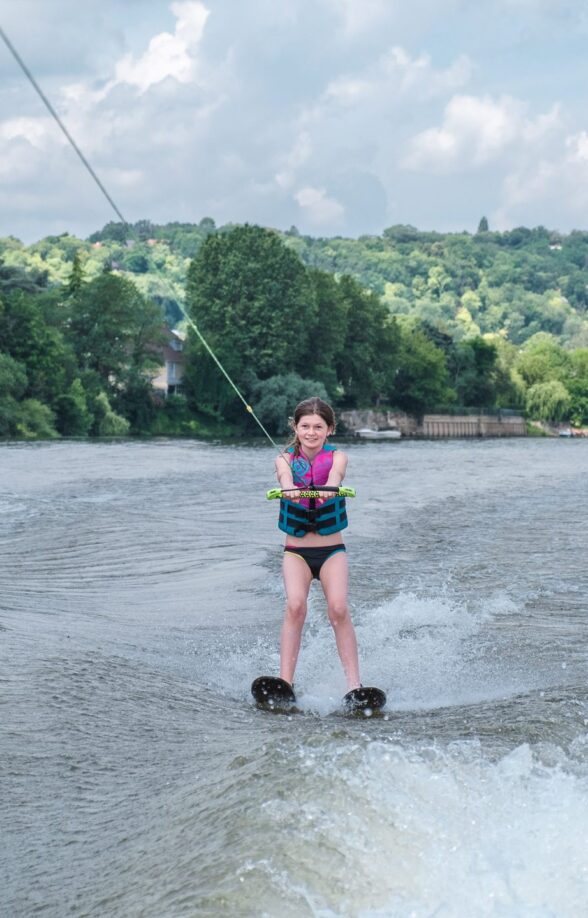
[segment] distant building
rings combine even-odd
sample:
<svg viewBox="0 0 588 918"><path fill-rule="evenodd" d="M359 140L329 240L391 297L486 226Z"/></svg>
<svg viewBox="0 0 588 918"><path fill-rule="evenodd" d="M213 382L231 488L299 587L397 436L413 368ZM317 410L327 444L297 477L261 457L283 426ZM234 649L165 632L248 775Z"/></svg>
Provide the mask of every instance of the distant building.
<svg viewBox="0 0 588 918"><path fill-rule="evenodd" d="M156 393L164 397L181 393L185 357L184 352L185 334L165 326L165 333L167 340L157 351L161 364L161 369L152 377L152 385Z"/></svg>

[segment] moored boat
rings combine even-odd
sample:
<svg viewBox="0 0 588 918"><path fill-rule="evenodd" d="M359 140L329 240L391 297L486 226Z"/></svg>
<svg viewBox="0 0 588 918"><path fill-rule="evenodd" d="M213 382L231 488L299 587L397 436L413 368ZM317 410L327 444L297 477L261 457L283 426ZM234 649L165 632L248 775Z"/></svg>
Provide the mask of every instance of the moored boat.
<svg viewBox="0 0 588 918"><path fill-rule="evenodd" d="M362 428L354 432L356 436L365 439L370 439L377 440L382 439L393 440L401 438L401 431L397 428L372 429L370 428Z"/></svg>

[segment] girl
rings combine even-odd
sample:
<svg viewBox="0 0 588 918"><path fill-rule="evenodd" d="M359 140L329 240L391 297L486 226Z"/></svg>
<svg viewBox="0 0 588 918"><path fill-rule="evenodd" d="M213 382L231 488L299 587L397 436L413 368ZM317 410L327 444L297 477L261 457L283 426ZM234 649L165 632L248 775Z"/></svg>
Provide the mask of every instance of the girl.
<svg viewBox="0 0 588 918"><path fill-rule="evenodd" d="M302 534L295 516L307 517L305 513L296 513L296 508L301 506L314 511L334 496L323 491L320 499L302 499L296 496L296 490L312 488L320 490L320 486L337 487L343 482L347 465L347 455L326 443L328 436L334 432L336 422L332 407L319 398L310 398L297 405L292 422L294 438L290 446L276 459L276 472L279 483L290 505L292 513L288 518L288 503L283 503L279 527L288 532L284 549L283 572L286 595L286 610L281 636L280 677L292 685L307 608L307 600L312 579L319 579L327 602L329 620L334 630L338 652L344 669L348 691L360 687L357 642L348 607L348 567L346 549L340 532L347 524L345 511L338 509L334 517L326 511L316 529Z"/></svg>

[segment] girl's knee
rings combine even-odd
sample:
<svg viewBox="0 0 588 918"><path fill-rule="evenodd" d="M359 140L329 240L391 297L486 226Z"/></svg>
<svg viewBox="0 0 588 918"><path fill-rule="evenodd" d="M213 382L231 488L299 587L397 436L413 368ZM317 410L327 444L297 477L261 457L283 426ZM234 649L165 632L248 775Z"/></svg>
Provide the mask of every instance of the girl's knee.
<svg viewBox="0 0 588 918"><path fill-rule="evenodd" d="M286 617L292 624L303 624L307 613L307 604L306 600L301 598L302 599L289 599L286 608Z"/></svg>
<svg viewBox="0 0 588 918"><path fill-rule="evenodd" d="M328 607L328 614L330 623L334 629L335 628L339 627L350 620L348 604L345 602L331 602Z"/></svg>

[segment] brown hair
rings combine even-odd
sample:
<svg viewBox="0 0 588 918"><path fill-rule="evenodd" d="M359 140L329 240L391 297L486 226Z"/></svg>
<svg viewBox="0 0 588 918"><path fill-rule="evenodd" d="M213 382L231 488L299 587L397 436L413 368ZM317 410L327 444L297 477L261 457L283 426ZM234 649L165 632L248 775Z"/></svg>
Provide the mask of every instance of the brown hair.
<svg viewBox="0 0 588 918"><path fill-rule="evenodd" d="M290 426L294 429L303 416L315 414L320 416L329 428L334 432L336 427L336 419L335 414L331 406L319 397L311 397L302 401L295 407L293 416L290 420ZM300 445L296 433L288 444L286 448L294 446L294 455L299 455L300 451Z"/></svg>

